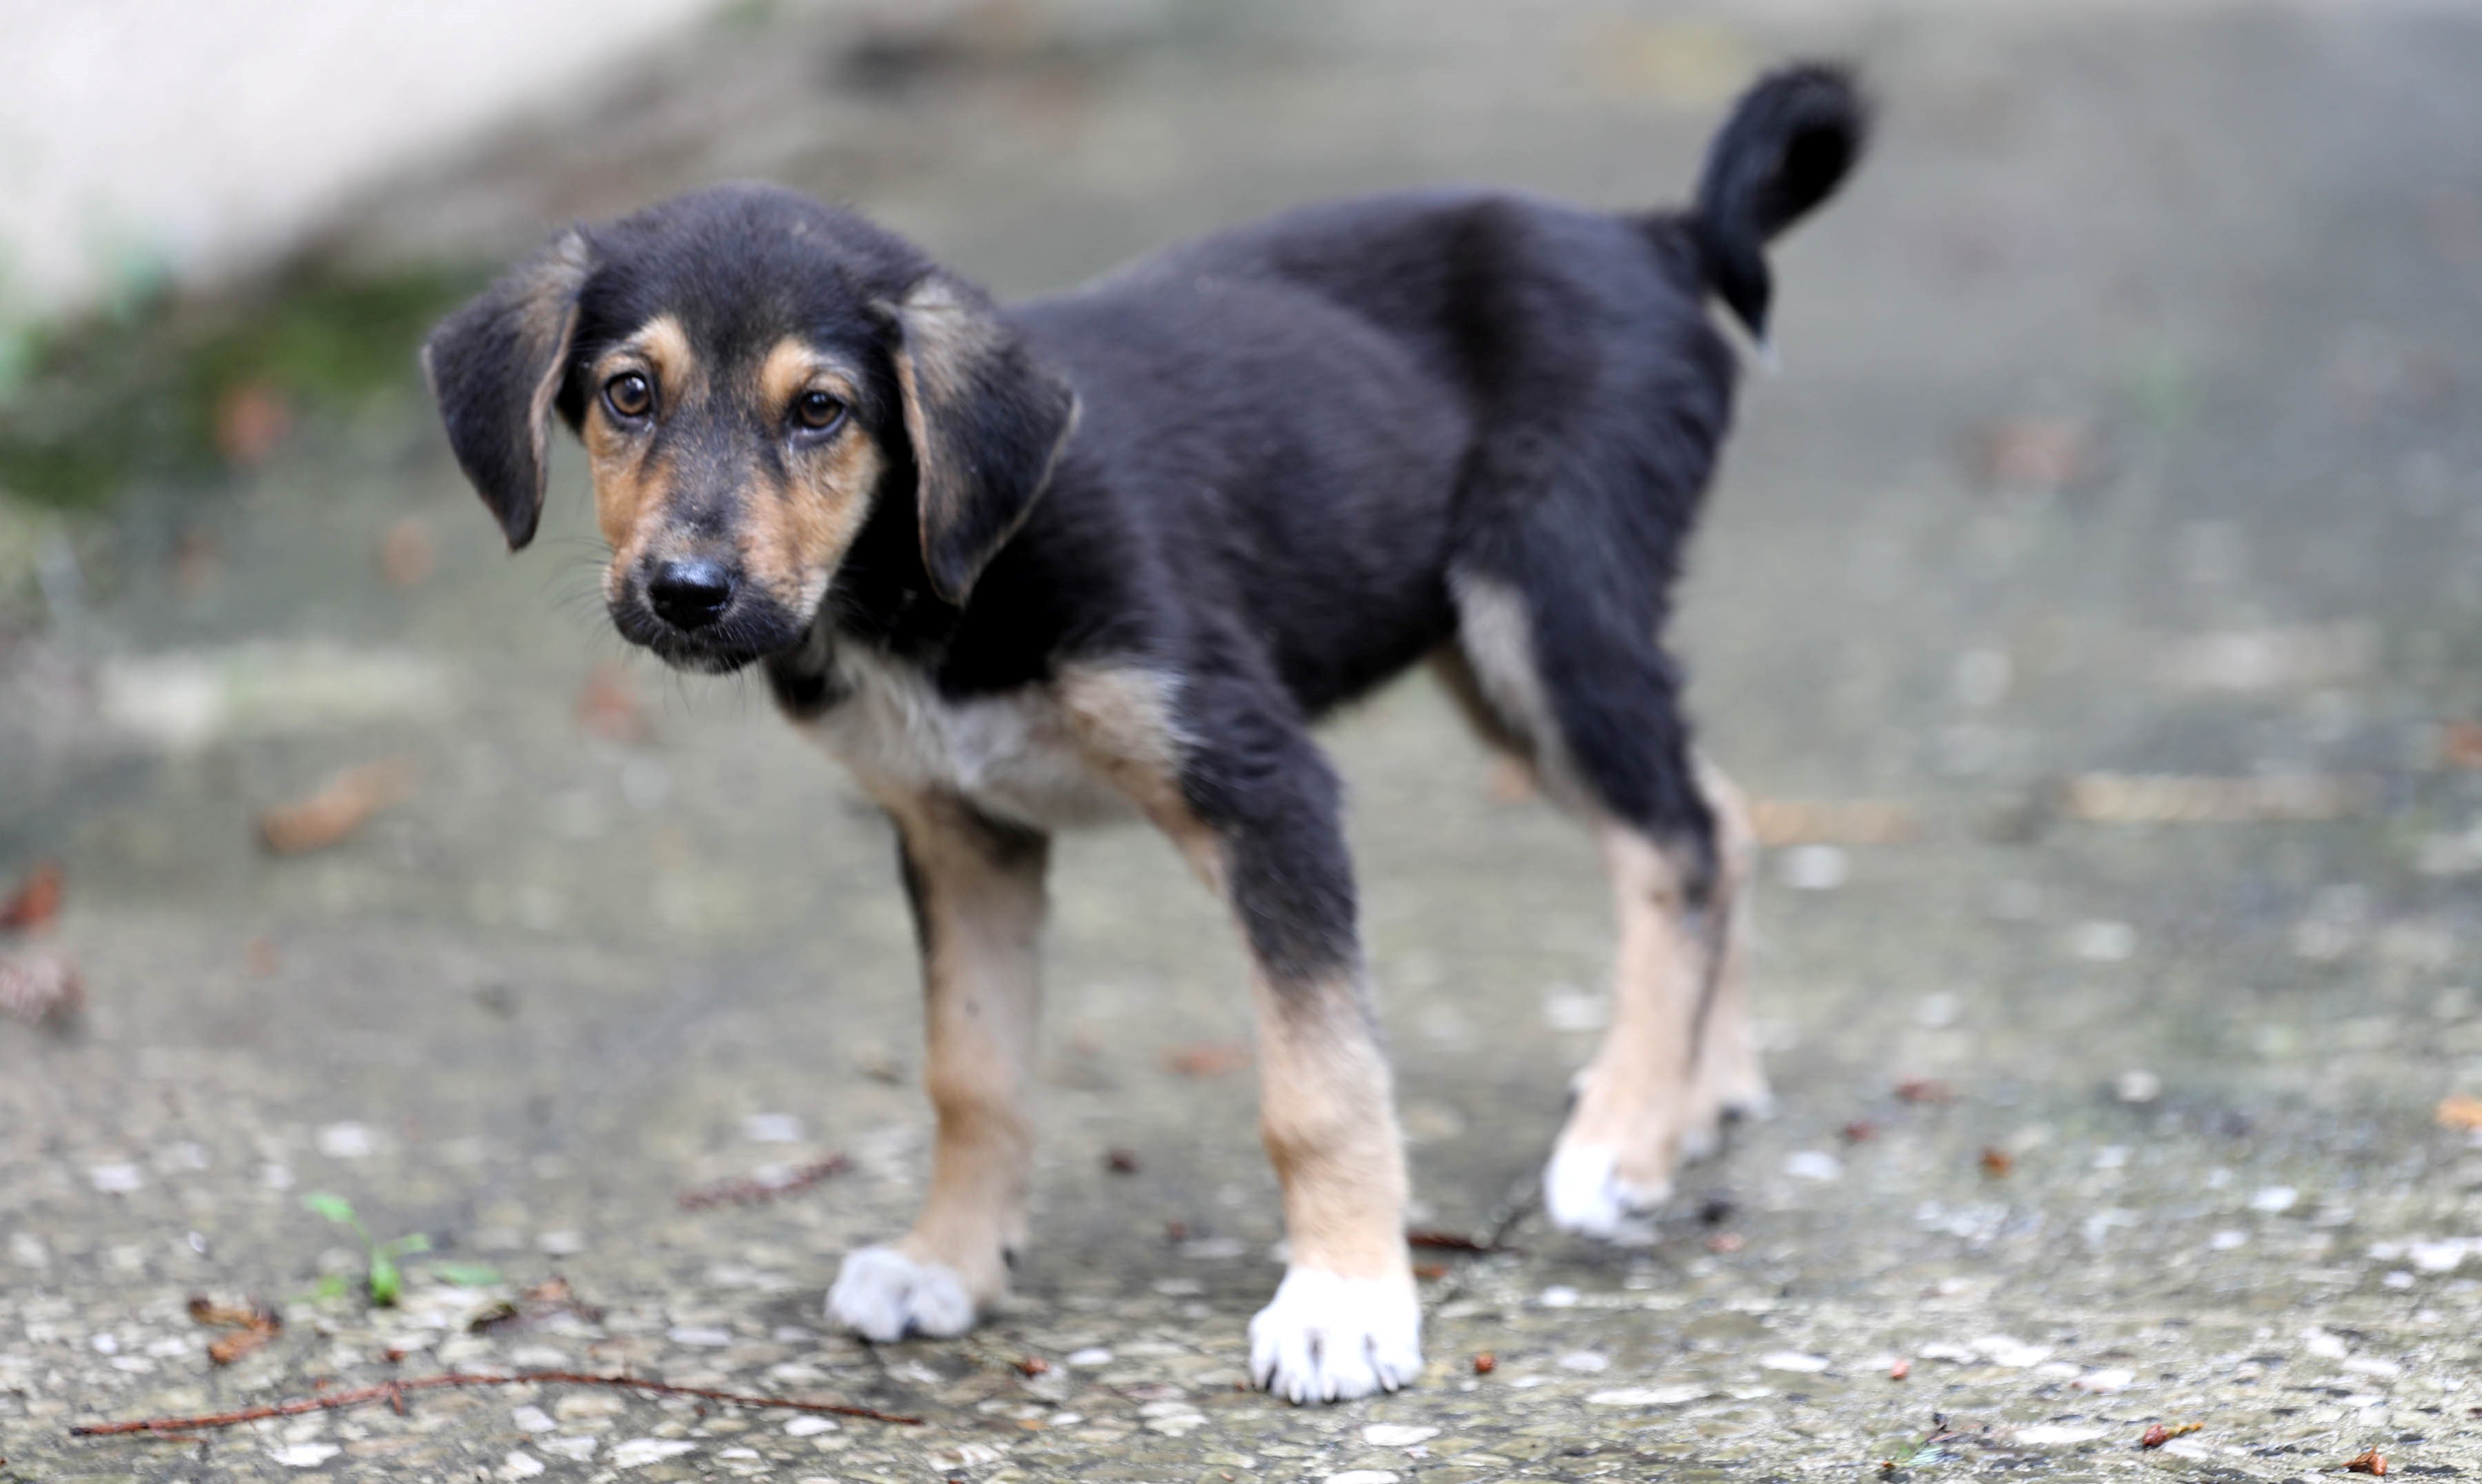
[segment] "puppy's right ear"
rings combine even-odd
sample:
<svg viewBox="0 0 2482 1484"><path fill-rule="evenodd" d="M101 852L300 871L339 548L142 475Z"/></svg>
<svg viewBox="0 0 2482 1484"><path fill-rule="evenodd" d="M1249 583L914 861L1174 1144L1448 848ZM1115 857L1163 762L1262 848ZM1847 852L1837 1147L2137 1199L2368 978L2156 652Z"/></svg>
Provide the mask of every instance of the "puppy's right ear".
<svg viewBox="0 0 2482 1484"><path fill-rule="evenodd" d="M579 296L592 267L592 252L582 232L571 229L527 259L435 329L421 350L421 362L459 464L501 525L512 551L526 546L535 533L543 500L550 415L564 377L577 319Z"/></svg>

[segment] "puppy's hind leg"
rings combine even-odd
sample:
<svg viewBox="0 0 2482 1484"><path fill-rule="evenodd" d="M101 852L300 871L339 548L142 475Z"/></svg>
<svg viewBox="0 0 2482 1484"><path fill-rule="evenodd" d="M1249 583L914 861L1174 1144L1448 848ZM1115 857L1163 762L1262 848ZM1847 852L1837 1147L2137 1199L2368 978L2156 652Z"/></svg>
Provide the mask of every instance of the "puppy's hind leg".
<svg viewBox="0 0 2482 1484"><path fill-rule="evenodd" d="M1751 892L1757 843L1746 798L1732 782L1702 755L1698 757L1697 780L1716 817L1719 874L1710 946L1721 955L1708 970L1712 974L1690 1095L1683 1156L1701 1159L1720 1147L1722 1126L1737 1118L1760 1118L1772 1111L1773 1100L1747 1015L1745 975L1750 935Z"/></svg>
<svg viewBox="0 0 2482 1484"><path fill-rule="evenodd" d="M1612 1239L1635 1239L1647 1232L1644 1216L1670 1195L1672 1171L1684 1156L1712 1149L1720 1100L1748 1094L1755 1064L1719 1069L1714 1100L1700 1101L1703 1042L1731 970L1737 877L1691 753L1671 667L1655 644L1650 614L1642 627L1554 579L1532 584L1462 571L1452 584L1461 613L1457 662L1442 668L1494 740L1520 742L1551 796L1588 820L1601 848L1619 926L1610 1020L1602 1043L1575 1082L1576 1099L1545 1175L1545 1208L1557 1228ZM1733 1045L1747 1045L1733 1018Z"/></svg>
<svg viewBox="0 0 2482 1484"><path fill-rule="evenodd" d="M850 1253L828 1298L829 1316L873 1340L890 1341L910 1333L953 1337L972 1327L978 1309L1006 1291L1009 1268L1025 1241L1033 1129L1028 1104L1039 1001L1039 936L1044 913L1045 836L983 819L958 801L934 796L885 800L899 828L901 861L922 949L926 996L926 1085L937 1116L931 1190L910 1233L894 1245Z"/></svg>

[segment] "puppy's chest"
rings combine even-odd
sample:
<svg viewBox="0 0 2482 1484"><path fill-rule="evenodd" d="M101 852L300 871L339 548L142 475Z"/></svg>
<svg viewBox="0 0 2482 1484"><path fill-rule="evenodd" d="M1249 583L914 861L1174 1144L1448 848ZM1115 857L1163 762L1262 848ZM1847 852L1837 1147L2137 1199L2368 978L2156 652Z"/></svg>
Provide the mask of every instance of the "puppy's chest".
<svg viewBox="0 0 2482 1484"><path fill-rule="evenodd" d="M994 817L1044 830L1106 822L1127 816L1130 804L1092 764L1066 712L1046 687L1032 685L996 695L957 700L943 697L923 671L864 649L841 650L830 662L838 699L830 708L800 726L872 788L951 792Z"/></svg>

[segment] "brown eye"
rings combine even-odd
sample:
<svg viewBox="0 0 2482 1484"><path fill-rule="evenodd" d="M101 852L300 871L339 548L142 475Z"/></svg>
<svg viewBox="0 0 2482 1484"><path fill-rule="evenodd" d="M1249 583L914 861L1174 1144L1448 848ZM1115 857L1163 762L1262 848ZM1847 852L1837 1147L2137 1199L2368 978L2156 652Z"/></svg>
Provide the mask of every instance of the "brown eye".
<svg viewBox="0 0 2482 1484"><path fill-rule="evenodd" d="M637 372L626 372L613 378L605 385L604 398L608 407L617 417L626 421L635 421L647 415L652 408L653 396L651 384L646 376Z"/></svg>
<svg viewBox="0 0 2482 1484"><path fill-rule="evenodd" d="M814 390L803 393L794 404L794 419L804 430L822 431L834 427L846 413L846 405L827 392Z"/></svg>

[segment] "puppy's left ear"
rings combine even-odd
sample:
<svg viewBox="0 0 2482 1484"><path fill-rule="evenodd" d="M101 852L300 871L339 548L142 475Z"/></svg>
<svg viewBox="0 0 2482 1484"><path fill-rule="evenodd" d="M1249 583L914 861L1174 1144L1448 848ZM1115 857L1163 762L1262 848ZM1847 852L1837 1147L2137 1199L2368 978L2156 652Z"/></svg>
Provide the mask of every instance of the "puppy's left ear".
<svg viewBox="0 0 2482 1484"><path fill-rule="evenodd" d="M460 465L501 525L512 551L528 545L537 527L543 499L550 415L562 383L577 318L579 297L593 263L585 235L572 229L548 244L435 329L421 350L421 363Z"/></svg>
<svg viewBox="0 0 2482 1484"><path fill-rule="evenodd" d="M1065 379L1039 361L1022 338L979 290L936 273L919 281L891 311L899 335L894 361L916 468L922 554L935 592L947 602L962 605L987 564L1021 525L1043 489L1077 418L1077 398Z"/></svg>

